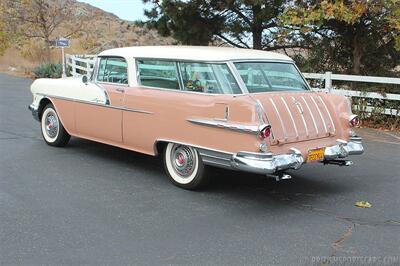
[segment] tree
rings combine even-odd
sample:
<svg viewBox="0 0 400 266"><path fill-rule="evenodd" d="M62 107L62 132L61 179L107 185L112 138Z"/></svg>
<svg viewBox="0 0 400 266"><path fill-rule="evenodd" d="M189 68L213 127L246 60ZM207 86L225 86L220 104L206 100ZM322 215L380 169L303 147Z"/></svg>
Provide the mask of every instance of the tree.
<svg viewBox="0 0 400 266"><path fill-rule="evenodd" d="M13 35L9 32L7 28L7 24L5 18L2 14L4 14L5 9L4 11L5 5L4 7L5 0L0 0L0 56L4 54L5 50L9 47L12 40Z"/></svg>
<svg viewBox="0 0 400 266"><path fill-rule="evenodd" d="M54 35L61 25L69 19L72 14L74 1L70 0L58 0L54 1L46 0L7 0L2 3L2 17L7 22L8 32L14 32L17 37L24 39L29 39L34 38L43 40L45 49L45 60L50 63L50 41L54 38L59 36L54 36ZM80 27L80 25L72 29L64 36L66 37L76 32Z"/></svg>
<svg viewBox="0 0 400 266"><path fill-rule="evenodd" d="M278 27L277 18L283 13L287 0L224 0L220 1L202 0L166 0L160 1L142 0L146 3L152 2L154 7L144 13L149 18L148 25L157 29L160 34L164 36L171 36L183 44L202 45L207 45L215 39L236 47L270 50L292 47L298 47L302 44L292 40L284 42L278 42L275 37L279 32L280 28Z"/></svg>
<svg viewBox="0 0 400 266"><path fill-rule="evenodd" d="M292 31L308 36L313 36L307 40L312 42L312 49L310 61L314 61L314 66L328 67L332 70L349 72L353 74L376 74L389 71L398 65L400 55L398 49L400 45L399 35L400 21L399 0L352 1L338 0L309 1L297 1L287 9L281 17L281 23ZM293 38L302 38L297 35Z"/></svg>

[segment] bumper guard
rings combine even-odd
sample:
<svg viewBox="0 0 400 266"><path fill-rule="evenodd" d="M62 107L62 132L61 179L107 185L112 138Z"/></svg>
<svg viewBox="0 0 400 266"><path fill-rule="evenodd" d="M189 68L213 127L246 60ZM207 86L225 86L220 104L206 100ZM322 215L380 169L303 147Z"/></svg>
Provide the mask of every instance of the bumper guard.
<svg viewBox="0 0 400 266"><path fill-rule="evenodd" d="M28 106L28 109L32 112L32 116L33 116L35 120L40 121L39 117L39 113L38 108L34 106L32 104Z"/></svg>

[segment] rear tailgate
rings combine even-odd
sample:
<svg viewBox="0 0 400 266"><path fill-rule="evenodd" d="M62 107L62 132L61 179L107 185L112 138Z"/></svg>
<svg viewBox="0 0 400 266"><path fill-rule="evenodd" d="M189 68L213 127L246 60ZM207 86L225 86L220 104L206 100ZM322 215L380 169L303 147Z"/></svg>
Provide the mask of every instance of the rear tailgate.
<svg viewBox="0 0 400 266"><path fill-rule="evenodd" d="M321 138L326 138L334 136L336 131L337 116L330 104L329 99L325 98L323 94L312 92L271 92L263 93L251 94L251 97L262 105L265 111L267 122L271 125L272 133L271 145L303 141Z"/></svg>

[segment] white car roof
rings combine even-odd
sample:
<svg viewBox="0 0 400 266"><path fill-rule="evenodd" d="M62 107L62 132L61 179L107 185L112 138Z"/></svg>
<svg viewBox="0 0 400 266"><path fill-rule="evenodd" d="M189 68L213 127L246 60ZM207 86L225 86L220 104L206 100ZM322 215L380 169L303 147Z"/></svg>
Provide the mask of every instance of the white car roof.
<svg viewBox="0 0 400 266"><path fill-rule="evenodd" d="M241 60L263 60L294 61L289 57L279 53L248 49L220 47L202 46L137 46L135 47L131 47L117 48L104 51L99 54L99 56L117 56L127 58L147 58L162 59L183 60L206 61L218 61Z"/></svg>

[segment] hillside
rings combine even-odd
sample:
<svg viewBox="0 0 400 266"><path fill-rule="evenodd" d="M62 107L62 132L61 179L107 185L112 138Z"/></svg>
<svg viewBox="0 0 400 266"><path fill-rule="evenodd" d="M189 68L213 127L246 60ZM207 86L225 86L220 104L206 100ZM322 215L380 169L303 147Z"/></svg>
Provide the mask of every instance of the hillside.
<svg viewBox="0 0 400 266"><path fill-rule="evenodd" d="M158 35L156 31L135 25L133 22L123 20L113 14L85 3L78 2L74 0L73 10L71 18L60 27L54 35L54 38L67 35L74 29L79 28L80 30L74 33L71 37L71 47L66 49L66 53L73 54L94 54L107 49L126 46L149 45L166 45L175 42L170 38L165 38ZM0 57L0 71L7 72L13 72L16 74L29 74L32 68L40 63L43 59L43 44L41 40L33 39L22 45L17 45L8 49L3 56ZM60 60L59 49L52 49L52 60L57 62Z"/></svg>

